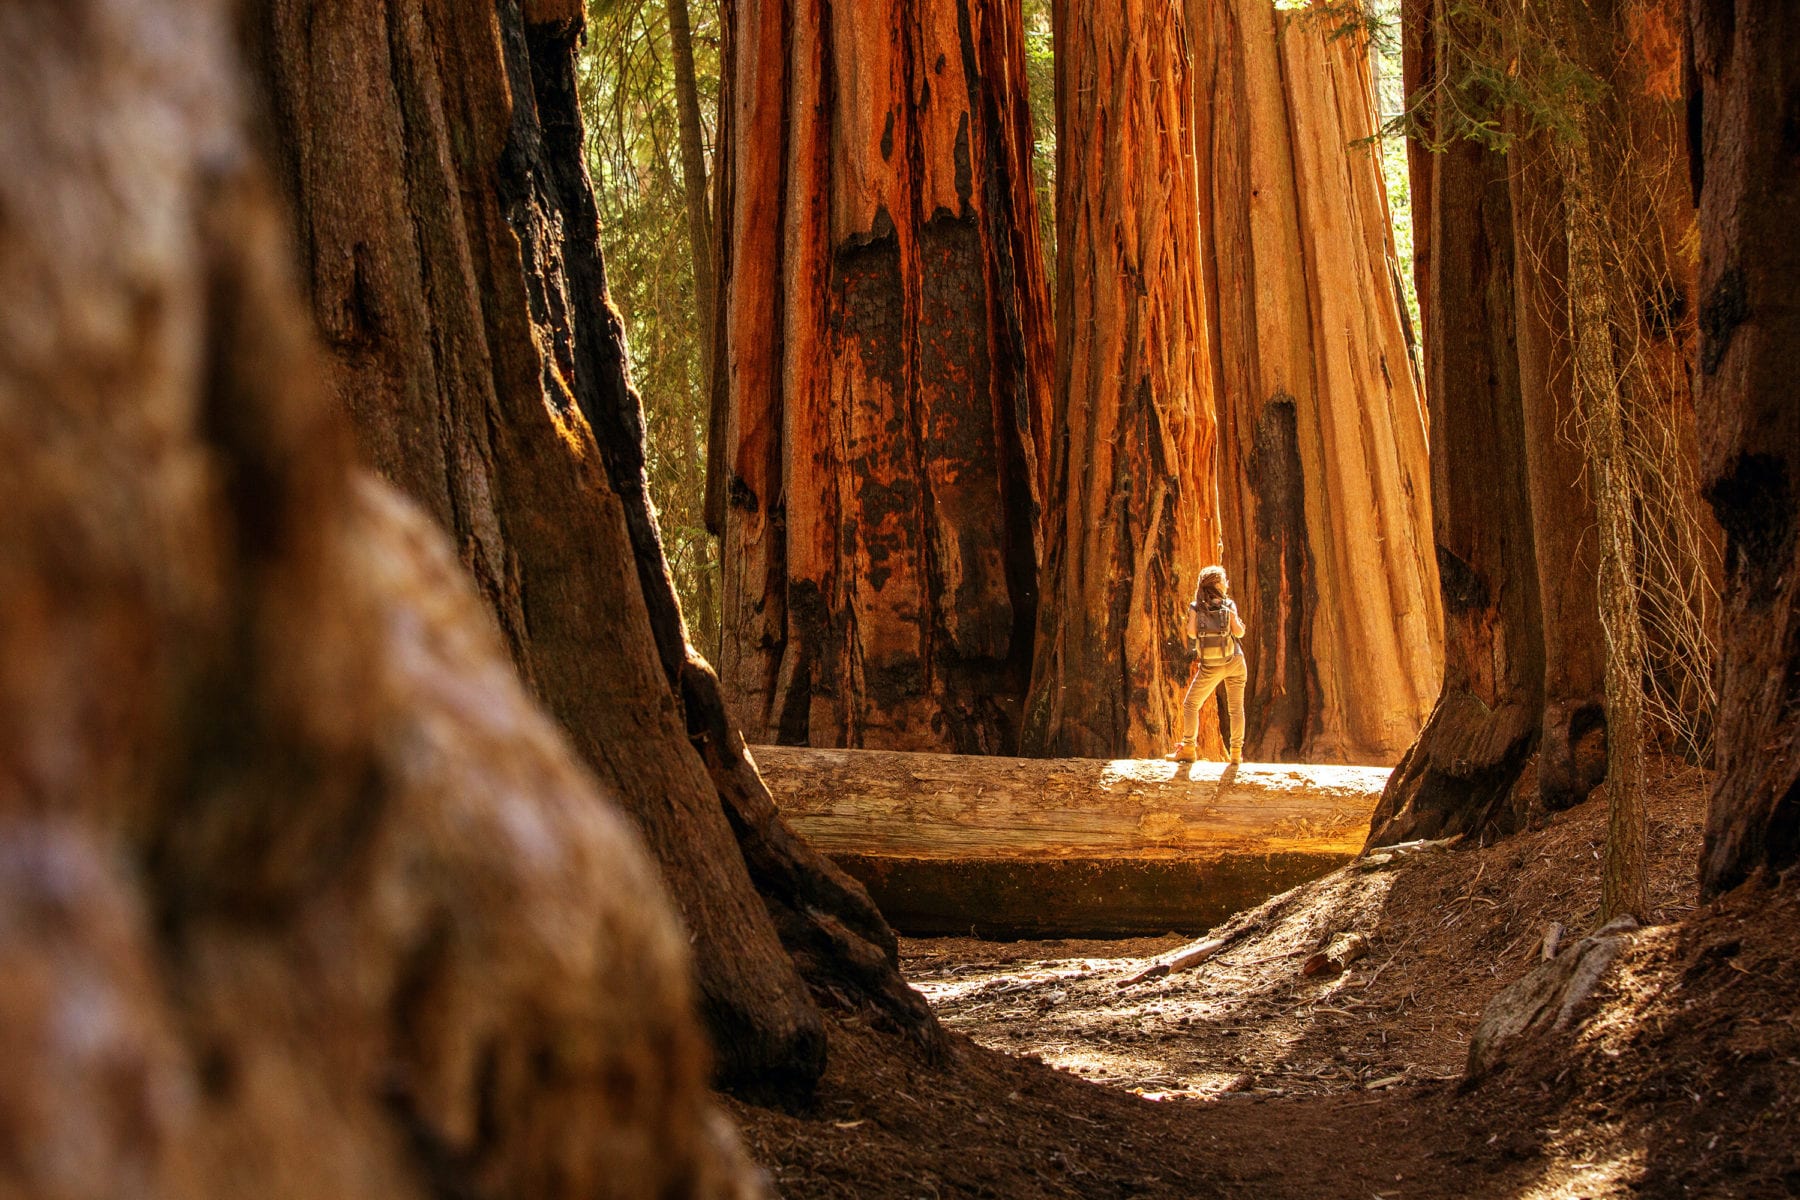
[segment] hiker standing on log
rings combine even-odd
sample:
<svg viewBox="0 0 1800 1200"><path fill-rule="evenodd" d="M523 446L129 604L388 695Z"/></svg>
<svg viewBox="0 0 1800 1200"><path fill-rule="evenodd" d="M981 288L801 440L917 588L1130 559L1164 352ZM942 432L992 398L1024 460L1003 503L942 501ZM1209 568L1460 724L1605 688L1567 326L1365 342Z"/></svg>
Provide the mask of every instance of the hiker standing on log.
<svg viewBox="0 0 1800 1200"><path fill-rule="evenodd" d="M1176 762L1190 762L1196 759L1199 720L1202 707L1222 683L1224 687L1229 728L1229 763L1240 763L1245 730L1244 696L1247 679L1247 665L1239 641L1247 631L1229 595L1229 584L1224 567L1214 564L1201 570L1194 601L1190 603L1187 621L1188 650L1194 661L1192 674L1184 696L1181 717L1183 738L1166 757Z"/></svg>

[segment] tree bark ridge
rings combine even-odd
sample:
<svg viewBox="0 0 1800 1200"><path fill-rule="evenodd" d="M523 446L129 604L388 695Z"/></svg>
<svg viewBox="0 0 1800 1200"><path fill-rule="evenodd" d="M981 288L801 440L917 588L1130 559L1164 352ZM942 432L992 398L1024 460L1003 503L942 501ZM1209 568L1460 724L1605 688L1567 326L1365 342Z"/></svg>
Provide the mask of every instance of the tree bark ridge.
<svg viewBox="0 0 1800 1200"><path fill-rule="evenodd" d="M753 739L801 744L906 747L994 753L1015 748L1036 612L1037 430L1049 382L1049 323L1029 166L1031 148L1020 13L991 0L901 0L848 6L823 0L740 0L733 11L726 313L728 424L717 469L726 472L724 693Z"/></svg>

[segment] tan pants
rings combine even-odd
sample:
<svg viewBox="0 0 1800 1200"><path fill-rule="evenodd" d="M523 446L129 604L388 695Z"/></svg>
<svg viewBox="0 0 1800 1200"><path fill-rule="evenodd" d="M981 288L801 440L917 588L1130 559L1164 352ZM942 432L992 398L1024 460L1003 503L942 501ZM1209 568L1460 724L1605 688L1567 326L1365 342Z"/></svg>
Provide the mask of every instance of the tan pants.
<svg viewBox="0 0 1800 1200"><path fill-rule="evenodd" d="M1184 742L1190 746L1197 745L1199 721L1202 709L1220 685L1224 685L1229 719L1229 751L1234 754L1241 753L1245 730L1244 696L1247 680L1247 665L1241 649L1229 662L1215 666L1206 666L1196 661L1191 679L1183 698L1181 724Z"/></svg>

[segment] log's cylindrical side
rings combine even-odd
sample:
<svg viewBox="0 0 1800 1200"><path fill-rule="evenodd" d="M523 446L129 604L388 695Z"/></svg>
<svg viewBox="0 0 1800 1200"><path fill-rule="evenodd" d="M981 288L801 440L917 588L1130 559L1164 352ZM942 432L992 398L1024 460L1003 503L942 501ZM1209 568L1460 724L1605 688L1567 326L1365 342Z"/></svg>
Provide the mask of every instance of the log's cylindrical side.
<svg viewBox="0 0 1800 1200"><path fill-rule="evenodd" d="M977 933L1007 937L1199 932L1232 913L1338 866L1358 851L1388 774L1385 768L1079 759L1032 760L933 754L763 746L753 752L785 818L806 838L866 886L894 928L916 935Z"/></svg>

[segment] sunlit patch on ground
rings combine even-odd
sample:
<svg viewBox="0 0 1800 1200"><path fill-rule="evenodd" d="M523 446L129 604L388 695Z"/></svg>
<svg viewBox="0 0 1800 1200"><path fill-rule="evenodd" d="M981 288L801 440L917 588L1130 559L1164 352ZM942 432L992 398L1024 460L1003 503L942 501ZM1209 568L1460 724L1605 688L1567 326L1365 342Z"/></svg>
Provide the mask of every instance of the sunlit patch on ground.
<svg viewBox="0 0 1800 1200"><path fill-rule="evenodd" d="M1242 937L1198 967L1134 983L1133 978L1201 940L1176 937L1122 941L987 942L969 938L905 940L901 949L907 975L949 1026L992 1048L1033 1057L1088 1080L1147 1096L1223 1101L1246 1097L1376 1094L1417 1083L1460 1078L1470 1036L1489 996L1532 964L1550 921L1581 931L1593 923L1604 804L1561 815L1542 833L1484 848L1440 851L1377 869L1345 867L1221 925L1210 937L1248 925ZM1698 832L1696 806L1654 803L1659 852L1672 856L1658 902L1666 919L1689 910L1692 894L1682 870ZM1340 973L1302 974L1305 961L1340 932L1366 936L1369 953ZM1116 764L1121 771L1190 769L1130 760ZM1220 771L1223 764L1199 763L1192 769Z"/></svg>
<svg viewBox="0 0 1800 1200"><path fill-rule="evenodd" d="M1371 926L1395 878L1389 873L1340 872L1264 907L1265 923L1252 935L1200 966L1161 978L1129 982L1189 943L1179 938L1126 942L1058 943L908 942L909 976L948 1024L995 1048L1033 1056L1094 1081L1161 1098L1321 1092L1355 1087L1375 1076L1352 1063L1316 1061L1299 1044L1316 1008L1356 1004L1357 987L1380 971L1380 960L1357 964L1337 979L1314 981L1300 975L1302 960L1346 920ZM1064 957L1021 957L1023 953L1062 946L1078 952Z"/></svg>

